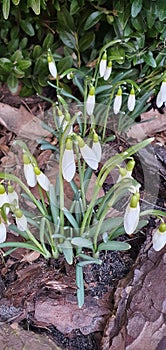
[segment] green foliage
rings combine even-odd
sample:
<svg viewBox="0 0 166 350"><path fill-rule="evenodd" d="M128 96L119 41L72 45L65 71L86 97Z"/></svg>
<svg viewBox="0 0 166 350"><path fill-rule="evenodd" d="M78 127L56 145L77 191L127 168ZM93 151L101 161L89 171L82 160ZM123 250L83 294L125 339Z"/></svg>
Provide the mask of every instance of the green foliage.
<svg viewBox="0 0 166 350"><path fill-rule="evenodd" d="M21 81L22 85L21 95L26 95L30 94L34 91L41 93L44 86L46 86L49 75L47 64L47 49L51 48L55 60L58 64L58 73L61 74L65 70L71 68L81 68L85 75L95 64L95 60L98 59L100 48L114 39L121 39L121 42L108 50L108 56L113 62L113 79L121 72L131 69L136 69L137 79L146 80L146 77L153 72L154 77L161 73L165 67L165 49L164 42L166 34L166 13L164 0L157 0L150 2L147 0L134 0L130 2L126 0L102 1L97 1L69 0L65 2L56 0L49 2L46 0L29 0L25 1L21 0L1 0L0 5L2 9L2 13L0 17L0 43L1 47L0 60L0 78L2 82L7 82L9 89L13 92L17 90L18 82ZM62 83L64 89L70 90L68 83L65 78ZM13 56L15 52L19 52L19 59L14 60ZM22 60L30 63L20 67ZM78 85L80 80L76 78L75 84Z"/></svg>

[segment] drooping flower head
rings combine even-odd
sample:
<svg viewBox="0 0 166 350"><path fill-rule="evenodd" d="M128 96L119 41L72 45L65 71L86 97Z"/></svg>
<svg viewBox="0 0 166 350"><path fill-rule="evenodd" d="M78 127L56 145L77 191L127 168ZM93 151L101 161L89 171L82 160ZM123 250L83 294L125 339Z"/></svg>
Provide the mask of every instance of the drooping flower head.
<svg viewBox="0 0 166 350"><path fill-rule="evenodd" d="M127 107L128 105L128 109L131 113L134 109L135 107L135 91L133 86L130 91L130 93L128 98Z"/></svg>
<svg viewBox="0 0 166 350"><path fill-rule="evenodd" d="M159 226L158 228L153 235L152 240L154 250L158 251L162 249L165 246L166 242L166 223L164 223L162 222Z"/></svg>
<svg viewBox="0 0 166 350"><path fill-rule="evenodd" d="M140 197L139 193L136 193L132 195L130 202L127 207L124 216L124 226L125 232L129 235L131 235L136 229L138 225L139 221L140 210L140 206L139 201Z"/></svg>
<svg viewBox="0 0 166 350"><path fill-rule="evenodd" d="M123 88L119 87L116 95L114 100L113 107L114 114L118 114L120 110L122 103L122 89Z"/></svg>
<svg viewBox="0 0 166 350"><path fill-rule="evenodd" d="M23 156L23 163L24 175L27 182L28 186L33 187L35 187L37 183L36 175L35 174L34 170L34 166L33 166L29 157L27 153L24 153Z"/></svg>
<svg viewBox="0 0 166 350"><path fill-rule="evenodd" d="M156 102L157 107L160 108L163 104L164 103L166 102L166 79L164 79L162 83L159 91L157 95Z"/></svg>
<svg viewBox="0 0 166 350"><path fill-rule="evenodd" d="M17 226L20 231L26 231L27 229L27 220L25 216L21 210L19 209L18 209L14 211L14 213L16 221Z"/></svg>
<svg viewBox="0 0 166 350"><path fill-rule="evenodd" d="M74 157L73 146L73 142L71 138L69 136L66 140L65 149L62 160L62 172L64 179L68 182L70 182L73 178L75 174L76 170L75 160Z"/></svg>
<svg viewBox="0 0 166 350"><path fill-rule="evenodd" d="M89 91L86 103L86 110L88 115L91 116L93 113L95 105L95 87L93 86L91 86L89 90Z"/></svg>
<svg viewBox="0 0 166 350"><path fill-rule="evenodd" d="M37 182L40 186L40 187L46 191L49 191L50 186L50 182L47 176L36 166L34 168L34 172L36 176Z"/></svg>
<svg viewBox="0 0 166 350"><path fill-rule="evenodd" d="M4 186L5 185L0 184L0 208L5 204L9 204L9 201L8 196L6 192L6 190Z"/></svg>
<svg viewBox="0 0 166 350"><path fill-rule="evenodd" d="M94 170L96 170L98 167L98 160L95 153L84 141L81 137L77 135L77 139L81 154L86 163Z"/></svg>
<svg viewBox="0 0 166 350"><path fill-rule="evenodd" d="M101 145L99 141L99 138L96 132L95 131L94 129L93 131L93 140L92 149L94 152L98 161L99 162L100 162L102 153Z"/></svg>
<svg viewBox="0 0 166 350"><path fill-rule="evenodd" d="M13 186L12 185L8 185L7 192L8 190L8 196L9 202L10 204L14 204L15 207L19 207L19 202L18 195Z"/></svg>
<svg viewBox="0 0 166 350"><path fill-rule="evenodd" d="M100 77L104 77L105 72L107 67L107 55L106 51L105 51L102 56L101 61L100 59L99 69Z"/></svg>
<svg viewBox="0 0 166 350"><path fill-rule="evenodd" d="M104 77L103 77L106 82L109 78L112 72L112 62L113 61L109 60L104 74Z"/></svg>
<svg viewBox="0 0 166 350"><path fill-rule="evenodd" d="M48 62L48 66L50 73L55 80L57 77L57 70L56 65L54 60L50 49L48 49L47 58Z"/></svg>

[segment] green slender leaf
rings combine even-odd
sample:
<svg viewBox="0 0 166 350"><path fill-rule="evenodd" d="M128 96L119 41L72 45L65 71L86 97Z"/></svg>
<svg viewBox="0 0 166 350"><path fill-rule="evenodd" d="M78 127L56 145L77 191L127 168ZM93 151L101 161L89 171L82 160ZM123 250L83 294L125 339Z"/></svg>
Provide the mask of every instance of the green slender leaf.
<svg viewBox="0 0 166 350"><path fill-rule="evenodd" d="M69 209L64 208L64 214L68 220L74 228L79 228L79 226L77 222L73 216L68 210Z"/></svg>
<svg viewBox="0 0 166 350"><path fill-rule="evenodd" d="M63 243L59 245L62 250L63 253L68 264L71 265L73 264L73 248L69 240L66 239Z"/></svg>
<svg viewBox="0 0 166 350"><path fill-rule="evenodd" d="M92 258L87 261L82 261L77 264L82 267L83 267L90 264L96 264L101 265L102 261L95 259Z"/></svg>
<svg viewBox="0 0 166 350"><path fill-rule="evenodd" d="M88 248L93 250L93 246L92 242L88 239L80 237L74 237L71 241L72 244L77 246L80 247Z"/></svg>
<svg viewBox="0 0 166 350"><path fill-rule="evenodd" d="M57 225L58 224L59 210L57 198L55 193L55 189L54 185L51 184L50 187L49 192L50 202L49 200L50 206L52 217L52 219L55 225Z"/></svg>
<svg viewBox="0 0 166 350"><path fill-rule="evenodd" d="M99 250L97 251L106 250L110 250L115 251L113 250L122 251L129 250L131 247L128 243L115 241L107 241L107 243L104 243L104 242L100 244L99 245L97 249Z"/></svg>
<svg viewBox="0 0 166 350"><path fill-rule="evenodd" d="M82 267L77 264L76 267L76 277L77 291L77 295L78 305L80 309L83 306L84 302L84 286L83 275L83 271Z"/></svg>

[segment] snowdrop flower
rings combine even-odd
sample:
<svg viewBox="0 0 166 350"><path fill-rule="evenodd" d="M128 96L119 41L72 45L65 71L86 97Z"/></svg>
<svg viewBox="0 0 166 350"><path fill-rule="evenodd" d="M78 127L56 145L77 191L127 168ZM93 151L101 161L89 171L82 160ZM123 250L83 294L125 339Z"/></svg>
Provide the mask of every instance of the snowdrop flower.
<svg viewBox="0 0 166 350"><path fill-rule="evenodd" d="M120 110L122 103L122 90L120 86L115 97L113 107L114 114L118 114Z"/></svg>
<svg viewBox="0 0 166 350"><path fill-rule="evenodd" d="M27 220L26 218L20 209L18 209L14 212L16 221L17 228L21 231L26 231L27 229Z"/></svg>
<svg viewBox="0 0 166 350"><path fill-rule="evenodd" d="M106 82L109 78L112 72L112 61L110 60L107 65L104 75L104 77L103 77Z"/></svg>
<svg viewBox="0 0 166 350"><path fill-rule="evenodd" d="M99 68L100 77L104 77L105 71L106 71L107 63L107 54L105 51L103 55L102 56L102 57L100 61Z"/></svg>
<svg viewBox="0 0 166 350"><path fill-rule="evenodd" d="M62 111L58 108L60 107L57 107L58 111L58 124L59 128L60 128L62 124L64 119L64 115Z"/></svg>
<svg viewBox="0 0 166 350"><path fill-rule="evenodd" d="M25 179L26 179L28 186L33 187L35 187L37 183L36 175L35 174L33 165L32 165L30 160L27 154L25 154L27 153L23 154L23 161L24 165L23 167Z"/></svg>
<svg viewBox="0 0 166 350"><path fill-rule="evenodd" d="M94 130L93 138L93 142L92 149L94 152L98 161L99 162L100 162L102 153L101 145L99 141L99 138L96 132Z"/></svg>
<svg viewBox="0 0 166 350"><path fill-rule="evenodd" d="M124 217L124 226L125 232L129 235L131 235L135 230L136 229L139 222L140 208L139 200L140 196L139 193L134 193L132 197L129 204L128 205L125 212Z"/></svg>
<svg viewBox="0 0 166 350"><path fill-rule="evenodd" d="M69 80L73 79L74 75L73 72L71 72L67 74L67 79Z"/></svg>
<svg viewBox="0 0 166 350"><path fill-rule="evenodd" d="M134 109L135 105L135 91L133 87L132 88L129 95L127 104L128 108L128 109L131 113Z"/></svg>
<svg viewBox="0 0 166 350"><path fill-rule="evenodd" d="M85 144L84 140L79 136L77 136L78 143L80 150L81 154L85 161L88 165L90 167L94 170L96 170L98 167L98 160L95 153L89 146Z"/></svg>
<svg viewBox="0 0 166 350"><path fill-rule="evenodd" d="M50 73L53 77L54 78L56 79L57 77L57 70L56 65L54 60L50 49L48 49L47 59L48 61L48 66Z"/></svg>
<svg viewBox="0 0 166 350"><path fill-rule="evenodd" d="M157 251L161 250L165 245L166 243L166 225L165 223L161 223L158 228L153 235L152 240L154 250Z"/></svg>
<svg viewBox="0 0 166 350"><path fill-rule="evenodd" d="M89 91L86 103L86 110L88 115L91 116L93 113L95 105L95 89L92 85L89 90Z"/></svg>
<svg viewBox="0 0 166 350"><path fill-rule="evenodd" d="M5 204L9 204L9 201L8 196L5 189L4 185L0 184L0 208ZM6 209L8 209L7 207Z"/></svg>
<svg viewBox="0 0 166 350"><path fill-rule="evenodd" d="M36 166L34 168L34 172L36 176L37 182L41 187L43 189L46 191L49 191L50 183L50 182L46 175Z"/></svg>
<svg viewBox="0 0 166 350"><path fill-rule="evenodd" d="M70 119L70 115L71 114L67 113L66 114L63 121L63 131L65 130L67 126L68 126L66 134L69 135L73 133L73 126L70 122L71 118Z"/></svg>
<svg viewBox="0 0 166 350"><path fill-rule="evenodd" d="M16 207L19 207L19 201L18 196L12 185L8 185L8 195L9 203L11 204L15 204Z"/></svg>
<svg viewBox="0 0 166 350"><path fill-rule="evenodd" d="M119 170L119 177L117 181L118 182L125 178L132 178L132 172L134 168L135 164L135 160L133 159L134 158L130 159L126 165L126 167L124 168L120 167Z"/></svg>
<svg viewBox="0 0 166 350"><path fill-rule="evenodd" d="M75 174L76 171L76 167L75 162L73 149L72 140L71 138L67 138L66 142L65 149L62 160L62 172L64 179L68 182L70 182L73 178Z"/></svg>
<svg viewBox="0 0 166 350"><path fill-rule="evenodd" d="M157 95L156 102L157 107L160 108L163 104L164 103L166 102L166 79L164 79L162 83L159 91Z"/></svg>
<svg viewBox="0 0 166 350"><path fill-rule="evenodd" d="M6 235L7 231L6 233L6 227L4 223L2 221L0 217L0 243L3 243L6 239Z"/></svg>

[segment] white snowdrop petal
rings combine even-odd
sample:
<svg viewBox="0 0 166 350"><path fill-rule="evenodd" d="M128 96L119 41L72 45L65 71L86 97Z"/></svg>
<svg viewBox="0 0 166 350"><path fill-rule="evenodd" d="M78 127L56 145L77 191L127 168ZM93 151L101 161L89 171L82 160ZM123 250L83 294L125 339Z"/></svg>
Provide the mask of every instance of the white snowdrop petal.
<svg viewBox="0 0 166 350"><path fill-rule="evenodd" d="M57 76L57 69L54 61L50 61L52 62L48 62L50 63L48 64L50 73L56 80Z"/></svg>
<svg viewBox="0 0 166 350"><path fill-rule="evenodd" d="M160 88L160 97L163 103L164 102L166 101L166 82L164 81L163 81Z"/></svg>
<svg viewBox="0 0 166 350"><path fill-rule="evenodd" d="M13 191L11 194L9 191L8 196L9 202L10 204L14 202L14 200L17 204L18 206L19 201L18 196L16 192L17 191Z"/></svg>
<svg viewBox="0 0 166 350"><path fill-rule="evenodd" d="M1 207L6 203L10 203L9 200L7 193L6 192L2 194L0 194L0 207Z"/></svg>
<svg viewBox="0 0 166 350"><path fill-rule="evenodd" d="M132 112L134 110L135 104L135 94L130 94L128 98L128 103L127 101L128 109L128 110Z"/></svg>
<svg viewBox="0 0 166 350"><path fill-rule="evenodd" d="M16 221L17 227L20 231L26 231L27 227L27 220L25 216L23 214L21 218L16 217Z"/></svg>
<svg viewBox="0 0 166 350"><path fill-rule="evenodd" d="M88 95L88 97L86 103L86 110L88 115L91 116L93 113L95 105L95 95Z"/></svg>
<svg viewBox="0 0 166 350"><path fill-rule="evenodd" d="M76 167L74 158L74 154L73 149L69 150L65 149L62 160L62 172L64 179L68 182L70 182L73 178L75 174L76 170Z"/></svg>
<svg viewBox="0 0 166 350"><path fill-rule="evenodd" d="M46 191L49 191L50 186L50 182L46 175L42 172L38 175L36 175L37 181L40 186Z"/></svg>
<svg viewBox="0 0 166 350"><path fill-rule="evenodd" d="M94 170L96 170L98 167L98 161L96 155L92 149L87 145L86 144L82 147L80 147L80 151L82 156L87 164Z"/></svg>
<svg viewBox="0 0 166 350"><path fill-rule="evenodd" d="M0 243L3 243L6 239L6 228L5 224L1 222L0 225Z"/></svg>
<svg viewBox="0 0 166 350"><path fill-rule="evenodd" d="M108 80L110 76L112 71L112 67L107 67L105 73L104 72L104 77L103 77L106 82Z"/></svg>
<svg viewBox="0 0 166 350"><path fill-rule="evenodd" d="M105 73L107 66L107 60L105 59L101 59L100 63L99 68L100 77L103 77Z"/></svg>
<svg viewBox="0 0 166 350"><path fill-rule="evenodd" d="M157 229L154 234L152 238L153 247L155 251L159 251L160 250L165 246L166 242L166 231L165 233L161 233L160 234L159 229Z"/></svg>
<svg viewBox="0 0 166 350"><path fill-rule="evenodd" d="M135 231L139 222L140 207L139 203L138 203L136 208L134 208L130 207L130 203L129 203L126 209L124 216L124 228L126 233L130 235L131 234Z"/></svg>
<svg viewBox="0 0 166 350"><path fill-rule="evenodd" d="M122 95L116 95L114 101L113 108L114 114L118 114L120 110L122 103Z"/></svg>
<svg viewBox="0 0 166 350"><path fill-rule="evenodd" d="M101 145L100 142L93 142L92 149L94 152L98 161L99 162L100 162L102 153Z"/></svg>
<svg viewBox="0 0 166 350"><path fill-rule="evenodd" d="M162 101L160 90L158 94L157 93L156 104L159 109L163 104L163 99Z"/></svg>
<svg viewBox="0 0 166 350"><path fill-rule="evenodd" d="M37 183L37 181L35 173L34 174L34 169L31 163L27 164L24 164L24 173L28 186L33 187L35 187Z"/></svg>

